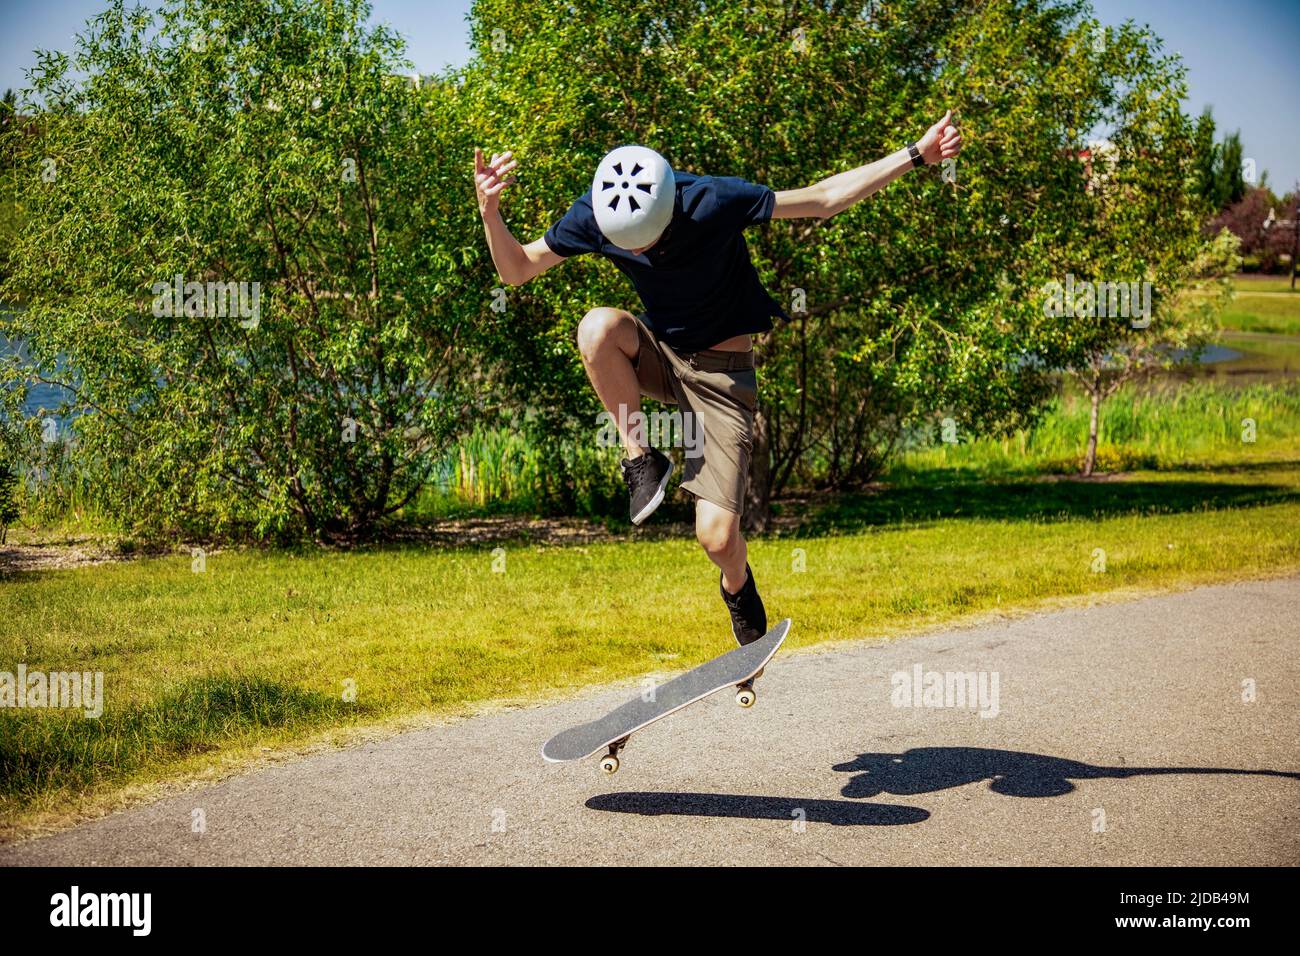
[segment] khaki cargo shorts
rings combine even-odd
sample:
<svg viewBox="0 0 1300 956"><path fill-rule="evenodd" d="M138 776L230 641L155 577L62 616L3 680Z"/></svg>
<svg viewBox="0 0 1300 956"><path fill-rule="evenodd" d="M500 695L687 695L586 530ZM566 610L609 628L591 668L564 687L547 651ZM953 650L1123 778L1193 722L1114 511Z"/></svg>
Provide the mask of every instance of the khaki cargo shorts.
<svg viewBox="0 0 1300 956"><path fill-rule="evenodd" d="M741 352L707 349L691 353L679 353L656 339L640 315L635 317L640 343L635 367L642 394L666 404L679 406L680 424L674 437L681 436L685 465L681 487L695 496L737 514L742 513L752 449L753 423L758 388L752 350ZM659 447L668 444L660 429Z"/></svg>

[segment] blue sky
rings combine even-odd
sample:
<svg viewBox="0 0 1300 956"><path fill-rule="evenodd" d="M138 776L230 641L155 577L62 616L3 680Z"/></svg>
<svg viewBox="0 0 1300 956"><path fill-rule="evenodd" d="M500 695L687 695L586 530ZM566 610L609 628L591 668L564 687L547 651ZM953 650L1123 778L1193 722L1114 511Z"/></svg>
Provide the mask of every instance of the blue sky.
<svg viewBox="0 0 1300 956"><path fill-rule="evenodd" d="M1181 53L1188 66L1190 93L1186 108L1198 115L1205 104L1212 104L1220 132L1241 129L1246 156L1255 159L1259 171L1267 170L1274 190L1283 193L1300 178L1300 114L1296 98L1300 90L1300 2L1286 0L1092 0L1102 21L1115 24L1129 18L1150 24L1171 50ZM68 49L74 32L102 6L101 0L0 0L4 30L0 35L0 88L23 86L23 69L33 64L32 48ZM465 16L471 0L372 0L375 20L387 22L407 37L411 58L421 72L432 73L449 63L460 64L468 55Z"/></svg>

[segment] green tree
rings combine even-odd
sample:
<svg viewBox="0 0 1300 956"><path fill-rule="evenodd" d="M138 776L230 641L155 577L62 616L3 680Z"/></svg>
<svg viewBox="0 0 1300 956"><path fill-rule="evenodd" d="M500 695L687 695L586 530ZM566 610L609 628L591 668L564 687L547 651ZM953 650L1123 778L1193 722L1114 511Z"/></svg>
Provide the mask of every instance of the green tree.
<svg viewBox="0 0 1300 956"><path fill-rule="evenodd" d="M1217 196L1205 196L1206 142L1213 134L1213 121L1207 112L1194 124L1180 109L1186 94L1185 67L1176 56L1162 55L1157 37L1126 25L1104 49L1112 82L1087 119L1093 128L1104 127L1109 137L1088 178L1084 201L1076 210L1075 228L1051 252L1061 280L1077 277L1084 289L1062 316L1062 362L1087 396L1092 409L1081 470L1087 476L1095 470L1102 402L1125 383L1153 371L1195 361L1217 330L1217 315L1230 294L1229 276L1240 264L1237 239L1225 230L1206 240L1202 225L1216 208ZM1233 135L1214 151L1214 190L1234 188L1224 170L1241 177L1240 140Z"/></svg>
<svg viewBox="0 0 1300 956"><path fill-rule="evenodd" d="M1195 174L1197 178L1197 192L1211 209L1217 210L1221 208L1217 201L1220 158L1220 147L1215 138L1216 127L1211 107L1207 105L1196 121L1193 137L1194 159Z"/></svg>
<svg viewBox="0 0 1300 956"><path fill-rule="evenodd" d="M1202 225L1214 207L1203 197L1206 135L1212 133L1212 122L1206 114L1195 124L1180 109L1186 92L1184 67L1178 58L1160 54L1156 37L1127 25L1111 33L1095 70L1107 76L1107 85L1084 114L1087 128L1105 130L1107 138L1094 146L1082 202L1074 205L1074 228L1047 252L1058 273L1042 298L1045 311L1056 311L1060 366L1067 367L1090 401L1091 415L1081 472L1089 476L1095 468L1102 402L1124 383L1156 369L1195 360L1217 329L1216 315L1229 291L1227 277L1239 263L1236 239L1224 231L1210 241L1202 237ZM1222 164L1229 163L1240 177L1239 143L1234 153L1231 136L1219 152L1217 180L1223 185ZM1201 280L1212 285L1218 296L1190 295Z"/></svg>
<svg viewBox="0 0 1300 956"><path fill-rule="evenodd" d="M1216 126L1211 107L1206 106L1195 124L1193 135L1193 166L1196 183L1195 191L1214 214L1240 201L1246 194L1250 185L1246 182L1243 168L1244 154L1239 131L1226 135L1221 143L1215 141ZM1267 186L1267 172L1260 175L1260 187Z"/></svg>
<svg viewBox="0 0 1300 956"><path fill-rule="evenodd" d="M1094 205L1080 159L1091 131L1133 87L1172 103L1178 80L1153 35L1130 24L1103 32L1082 3L1041 0L904 0L883 4L602 0L477 0L471 13L475 56L463 77L482 144L491 150L513 149L524 161L524 181L504 212L515 229L532 239L585 188L597 158L614 143L645 142L688 171L741 176L780 189L798 187L892 151L914 139L950 105L958 112L967 148L955 167L912 175L832 220L779 222L748 234L764 282L795 315L760 346L760 396L746 524L761 529L768 519L770 495L795 479L845 489L874 478L905 428L951 417L963 437L1029 422L1051 388L1050 369L1078 364L1091 347L1106 347L1120 336L1114 328L1081 337L1071 321L1044 315L1039 289L1074 263L1068 243ZM593 304L634 306L631 292L614 270L595 262L570 264L515 294L504 338L517 337L508 374L534 401L582 418L594 408L570 343L576 323ZM1145 232L1126 214L1122 254L1133 255L1172 226L1181 238L1190 203L1181 178L1161 193L1171 206L1142 202ZM1156 131L1140 147L1154 154L1164 149Z"/></svg>
<svg viewBox="0 0 1300 956"><path fill-rule="evenodd" d="M1136 318L1125 315L1076 316L1089 325L1088 333L1097 337L1083 361L1071 366L1072 376L1089 400L1090 418L1080 473L1090 477L1095 471L1100 433L1100 415L1103 402L1125 384L1157 371L1195 363L1219 330L1218 317L1232 296L1231 276L1240 268L1239 239L1225 228L1211 241L1201 244L1190 261L1166 254L1150 256L1139 266L1147 270L1144 275L1164 276L1168 291L1154 294L1151 312ZM1120 327L1122 335L1096 329L1108 323ZM1111 268L1126 268L1113 259ZM1096 298L1111 300L1109 291ZM1181 245L1190 254L1190 242Z"/></svg>
<svg viewBox="0 0 1300 956"><path fill-rule="evenodd" d="M1240 131L1225 136L1219 150L1219 158L1214 196L1216 211L1239 201L1245 194L1247 186L1243 176L1243 149L1240 137Z"/></svg>
<svg viewBox="0 0 1300 956"><path fill-rule="evenodd" d="M133 530L162 534L348 537L368 533L414 498L439 455L476 406L480 381L474 328L488 297L459 280L473 214L466 206L464 124L453 123L455 89L410 84L400 40L384 27L368 27L369 6L360 0L167 0L156 14L114 0L80 37L74 54L41 53L26 106L32 132L15 145L16 188L25 212L0 296L25 304L9 330L24 341L32 361L7 376L13 385L54 380L71 388L77 460L105 508Z"/></svg>

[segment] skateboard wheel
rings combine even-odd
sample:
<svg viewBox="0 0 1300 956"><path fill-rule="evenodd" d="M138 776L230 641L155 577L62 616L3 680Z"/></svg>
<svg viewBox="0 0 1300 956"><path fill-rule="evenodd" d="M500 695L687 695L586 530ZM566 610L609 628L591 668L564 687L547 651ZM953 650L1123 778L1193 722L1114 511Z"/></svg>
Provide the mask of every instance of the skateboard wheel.
<svg viewBox="0 0 1300 956"><path fill-rule="evenodd" d="M743 708L748 708L752 707L756 700L756 691L751 687L741 687L736 694L736 703Z"/></svg>
<svg viewBox="0 0 1300 956"><path fill-rule="evenodd" d="M619 757L611 754L602 759L600 764L601 770L610 775L616 773L620 765Z"/></svg>

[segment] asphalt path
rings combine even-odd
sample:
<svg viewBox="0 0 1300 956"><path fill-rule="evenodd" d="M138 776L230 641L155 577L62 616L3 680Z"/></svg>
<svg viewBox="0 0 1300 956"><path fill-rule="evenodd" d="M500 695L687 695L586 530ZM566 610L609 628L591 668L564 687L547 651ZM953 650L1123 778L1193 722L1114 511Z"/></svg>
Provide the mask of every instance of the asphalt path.
<svg viewBox="0 0 1300 956"><path fill-rule="evenodd" d="M603 776L595 760L549 765L540 756L541 743L562 728L595 718L640 691L638 682L593 689L577 698L488 713L346 749L318 753L196 788L49 836L0 848L0 865L315 864L1066 864L1295 865L1300 857L1300 576L1228 585L1049 613L891 641L865 640L779 653L758 685L759 702L743 711L723 692L660 722L631 739L617 776ZM958 701L957 685L975 688L974 700Z"/></svg>

